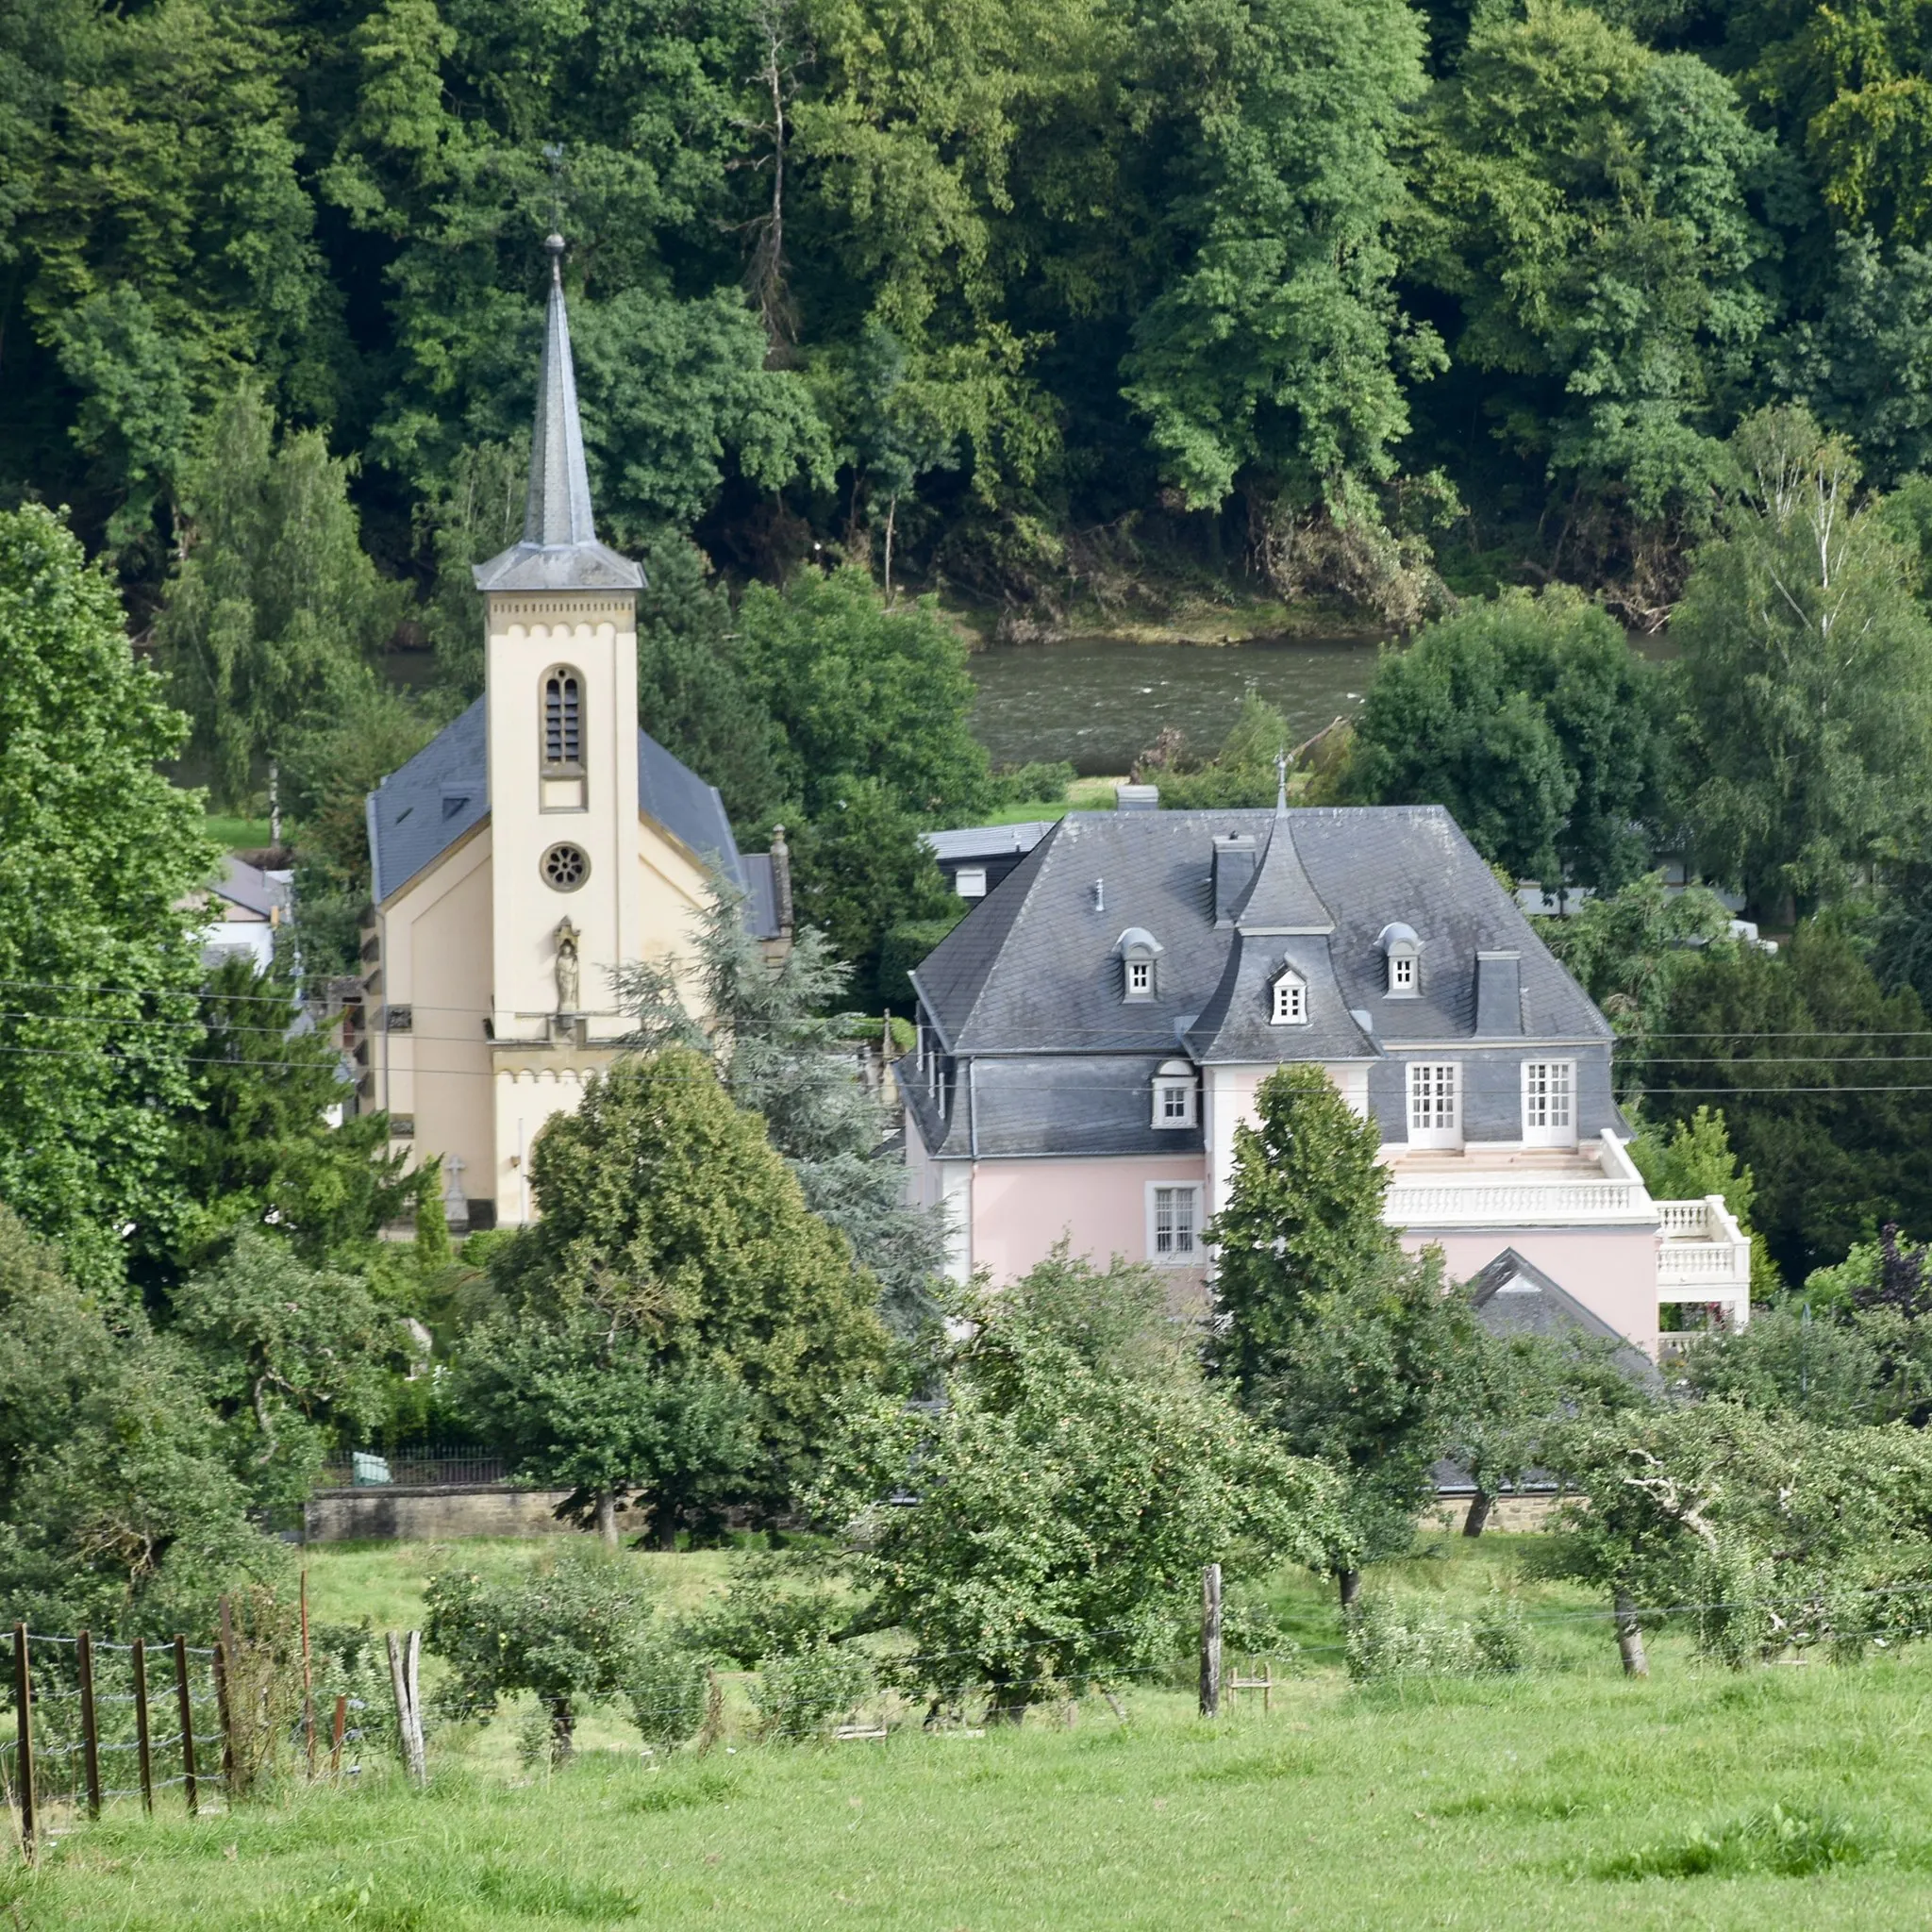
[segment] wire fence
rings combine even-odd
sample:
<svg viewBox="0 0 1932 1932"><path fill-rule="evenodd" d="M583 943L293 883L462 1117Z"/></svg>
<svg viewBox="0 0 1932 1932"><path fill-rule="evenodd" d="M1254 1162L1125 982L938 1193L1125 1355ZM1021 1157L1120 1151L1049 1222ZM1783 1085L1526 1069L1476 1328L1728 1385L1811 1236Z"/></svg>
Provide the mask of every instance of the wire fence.
<svg viewBox="0 0 1932 1932"><path fill-rule="evenodd" d="M420 1632L387 1635L391 1697L311 1693L305 1622L298 1696L288 1695L287 1659L234 1629L225 1602L221 1642L120 1642L13 1629L10 1678L0 1693L0 1782L16 1847L26 1857L116 1805L198 1813L285 1789L263 1766L346 1785L391 1765L418 1785L471 1754L482 1727L514 1718L525 1760L568 1758L576 1724L596 1710L567 1700L420 1697ZM1173 1626L1141 1624L1075 1630L1009 1646L902 1653L830 1643L749 1670L722 1669L694 1653L679 1674L603 1701L631 1722L647 1759L667 1749L879 1740L906 1731L971 1733L1039 1709L1070 1724L1088 1702L1128 1723L1130 1691L1190 1689L1196 1660L1173 1649ZM1932 1581L1652 1605L1524 1606L1506 1598L1458 1624L1422 1594L1369 1598L1345 1613L1336 1639L1252 1641L1223 1622L1218 1565L1205 1573L1197 1692L1205 1717L1245 1696L1266 1715L1296 1676L1339 1664L1357 1682L1575 1670L1574 1634L1607 1625L1628 1672L1633 1637L1689 1620L1702 1653L1724 1662L1839 1660L1895 1650L1932 1634ZM1571 1656L1538 1657L1529 1641L1537 1632L1572 1633ZM1724 1631L1746 1632L1744 1649L1724 1649Z"/></svg>

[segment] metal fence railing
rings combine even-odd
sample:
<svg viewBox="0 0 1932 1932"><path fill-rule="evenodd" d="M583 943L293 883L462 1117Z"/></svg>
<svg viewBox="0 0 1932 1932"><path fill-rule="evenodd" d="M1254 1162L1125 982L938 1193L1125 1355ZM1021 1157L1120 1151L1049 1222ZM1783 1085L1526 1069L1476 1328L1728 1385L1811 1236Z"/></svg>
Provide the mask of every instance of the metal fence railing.
<svg viewBox="0 0 1932 1932"><path fill-rule="evenodd" d="M511 1481L507 1460L476 1445L434 1445L389 1453L358 1450L348 1461L325 1464L318 1476L319 1488L432 1487L507 1485Z"/></svg>

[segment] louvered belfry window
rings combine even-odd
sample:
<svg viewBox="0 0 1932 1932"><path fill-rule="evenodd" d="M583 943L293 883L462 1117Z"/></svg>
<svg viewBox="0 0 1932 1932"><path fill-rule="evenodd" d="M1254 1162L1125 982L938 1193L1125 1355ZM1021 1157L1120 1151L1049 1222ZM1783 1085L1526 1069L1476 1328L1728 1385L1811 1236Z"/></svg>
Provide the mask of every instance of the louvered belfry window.
<svg viewBox="0 0 1932 1932"><path fill-rule="evenodd" d="M547 675L544 690L544 756L546 766L575 768L582 765L581 679L576 672L561 668Z"/></svg>

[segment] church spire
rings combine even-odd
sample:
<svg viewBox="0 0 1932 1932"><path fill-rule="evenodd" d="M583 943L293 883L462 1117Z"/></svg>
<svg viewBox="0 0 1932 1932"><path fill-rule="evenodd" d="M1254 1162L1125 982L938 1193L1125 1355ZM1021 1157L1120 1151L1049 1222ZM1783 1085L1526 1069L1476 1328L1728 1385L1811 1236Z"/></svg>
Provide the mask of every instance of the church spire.
<svg viewBox="0 0 1932 1932"><path fill-rule="evenodd" d="M576 394L567 312L561 279L562 236L552 232L544 241L551 258L551 275L534 418L523 541L472 572L479 591L640 589L645 580L639 566L597 541Z"/></svg>
<svg viewBox="0 0 1932 1932"><path fill-rule="evenodd" d="M524 541L545 548L564 548L596 541L576 393L568 321L560 271L565 243L560 234L551 233L543 243L551 257L551 279L533 428Z"/></svg>

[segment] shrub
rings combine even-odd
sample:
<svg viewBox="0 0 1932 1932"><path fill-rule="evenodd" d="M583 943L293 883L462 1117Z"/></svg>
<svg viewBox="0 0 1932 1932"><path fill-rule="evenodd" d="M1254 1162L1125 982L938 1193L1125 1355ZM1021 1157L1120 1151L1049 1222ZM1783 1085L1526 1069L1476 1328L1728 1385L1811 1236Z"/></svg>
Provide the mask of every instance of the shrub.
<svg viewBox="0 0 1932 1932"><path fill-rule="evenodd" d="M1377 1596L1360 1603L1352 1616L1346 1640L1346 1669L1356 1682L1374 1682L1411 1676L1478 1676L1514 1674L1525 1669L1529 1660L1528 1634L1517 1604L1499 1595L1472 1622L1455 1623L1424 1605L1400 1611L1391 1599Z"/></svg>
<svg viewBox="0 0 1932 1932"><path fill-rule="evenodd" d="M751 1694L759 1715L761 1735L771 1738L797 1740L825 1735L876 1687L876 1676L871 1659L859 1651L820 1638L794 1655L767 1657L760 1665Z"/></svg>
<svg viewBox="0 0 1932 1932"><path fill-rule="evenodd" d="M658 1636L645 1639L635 1655L625 1690L635 1726L648 1744L674 1746L689 1740L704 1724L709 1706L711 1688L709 1657L703 1652Z"/></svg>

